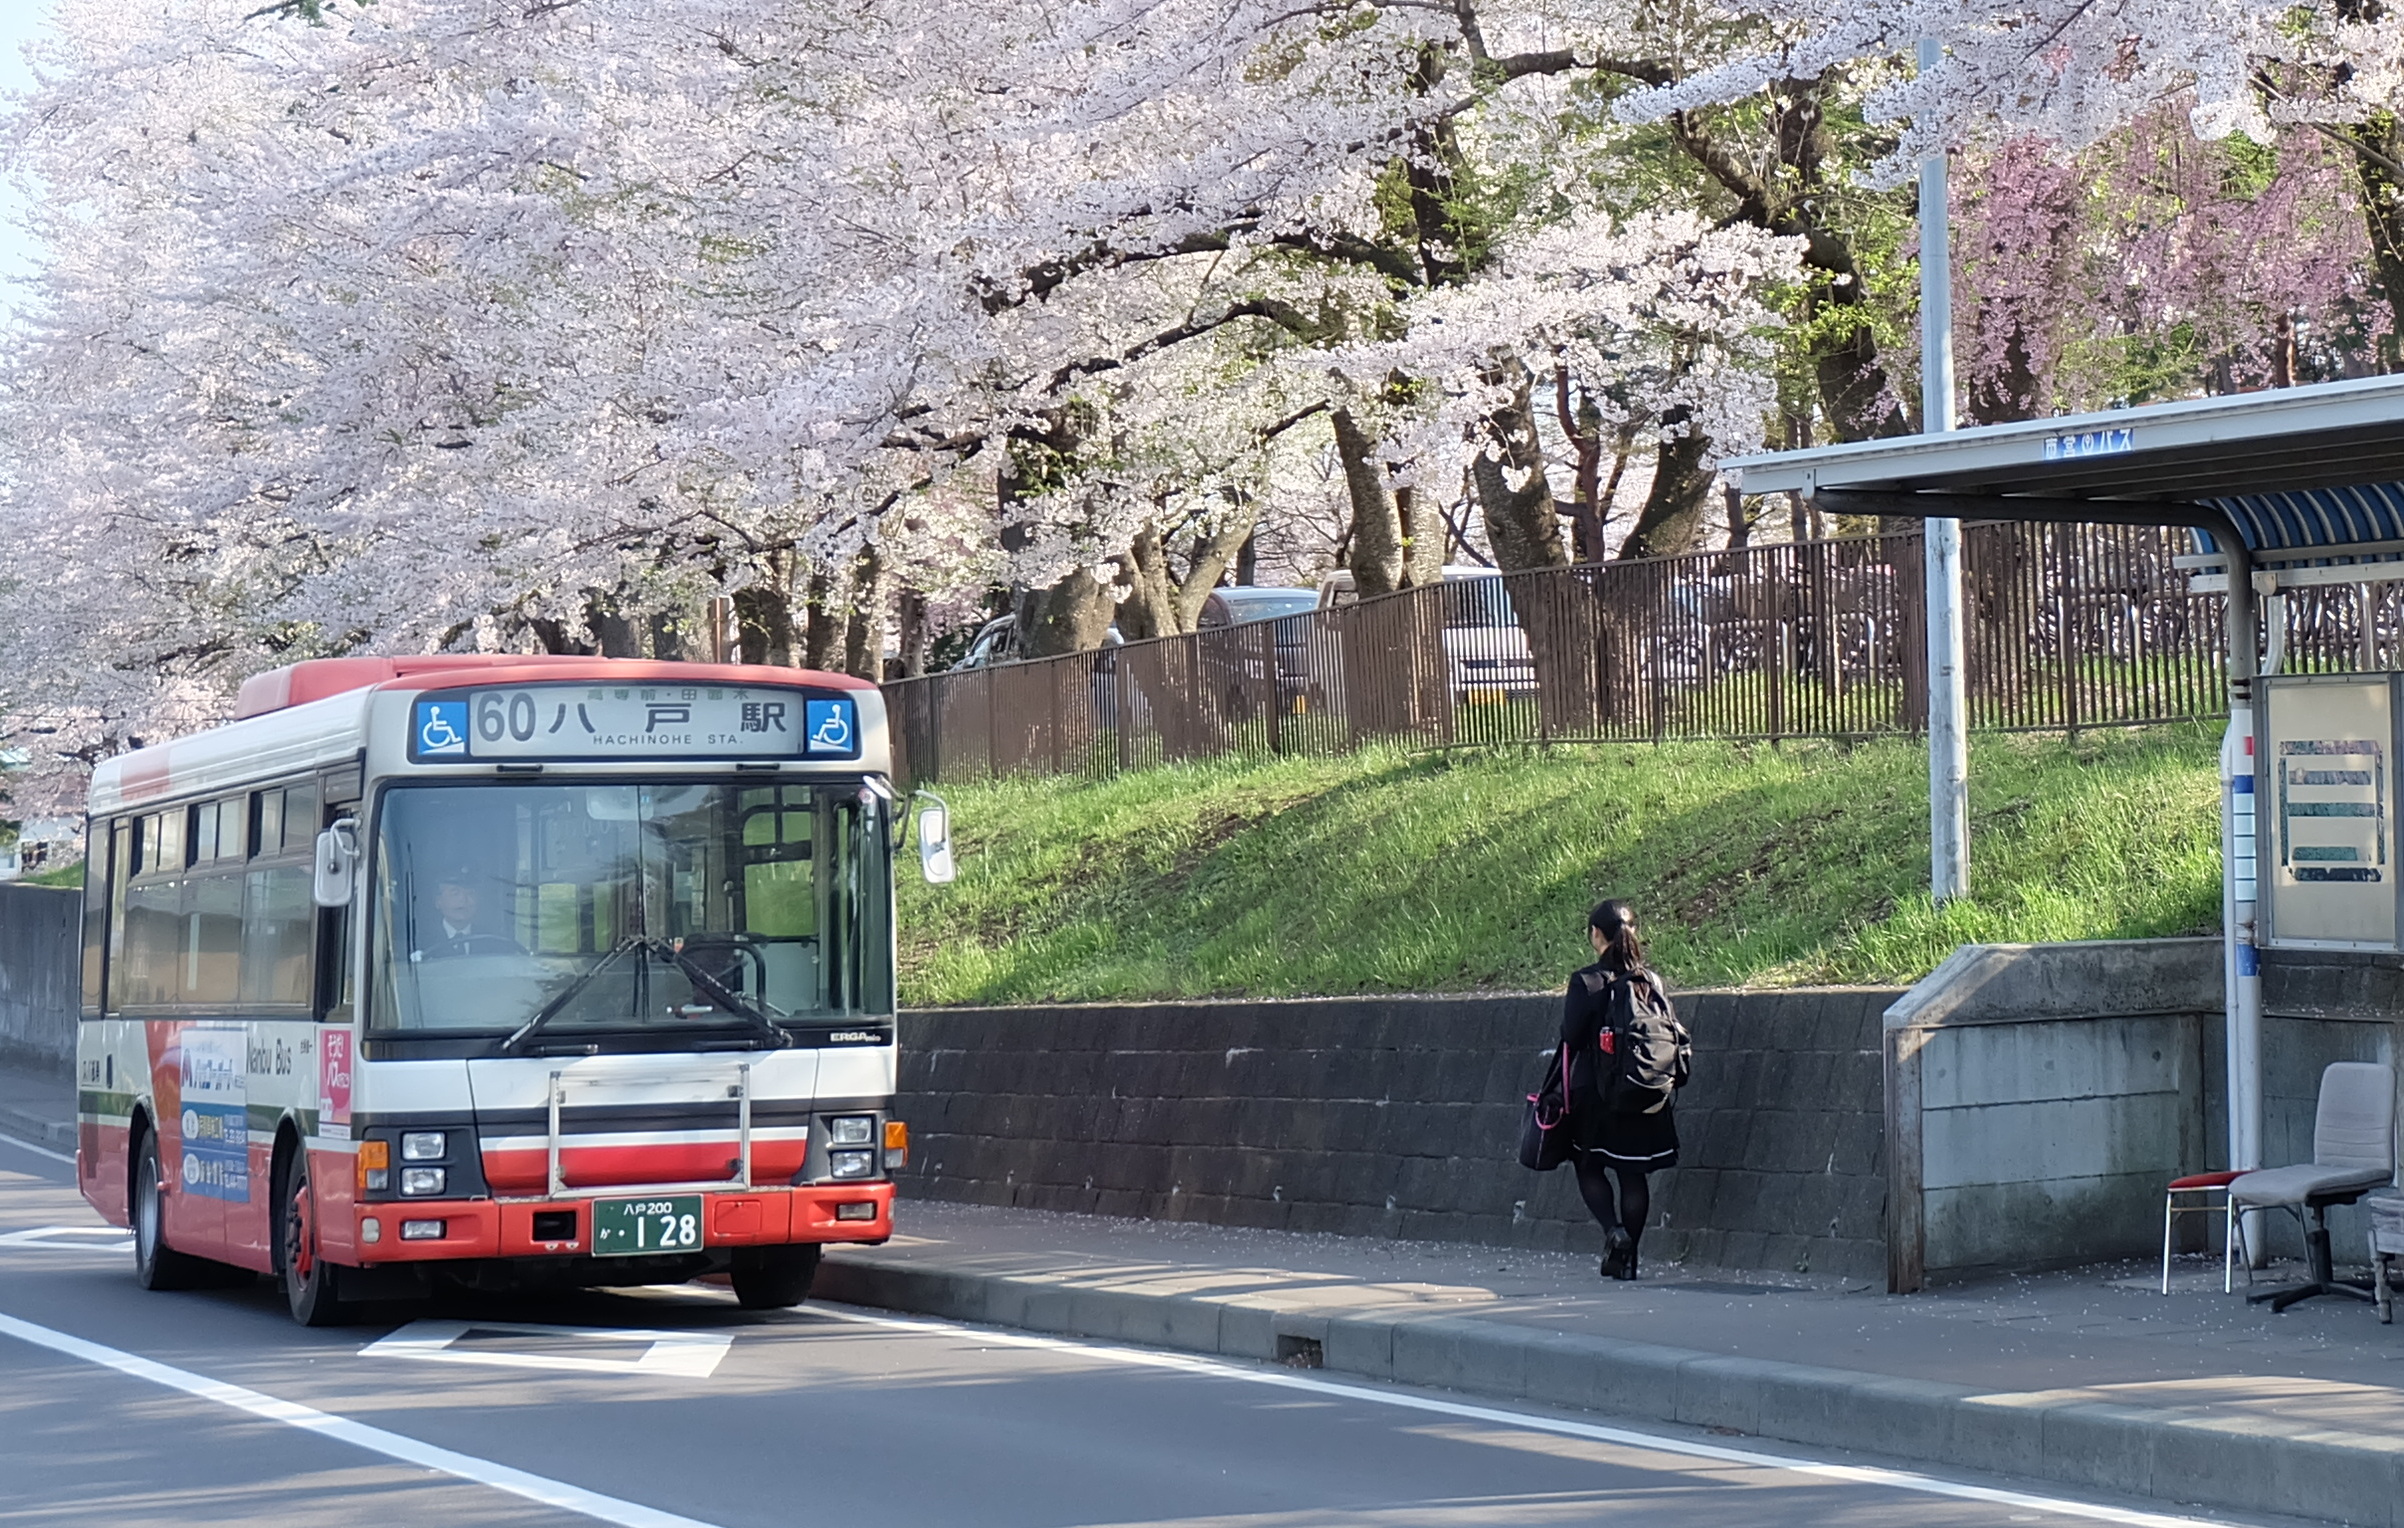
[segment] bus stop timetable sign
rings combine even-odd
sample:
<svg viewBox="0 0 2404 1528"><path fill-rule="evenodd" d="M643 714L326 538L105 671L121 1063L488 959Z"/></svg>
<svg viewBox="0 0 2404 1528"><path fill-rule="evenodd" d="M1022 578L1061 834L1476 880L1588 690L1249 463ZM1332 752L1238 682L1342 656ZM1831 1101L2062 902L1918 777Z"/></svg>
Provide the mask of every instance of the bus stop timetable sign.
<svg viewBox="0 0 2404 1528"><path fill-rule="evenodd" d="M418 761L707 759L711 758L858 758L860 750L857 702L854 697L764 686L554 684L466 690L420 697L413 705L409 755Z"/></svg>
<svg viewBox="0 0 2404 1528"><path fill-rule="evenodd" d="M2255 798L2259 818L2262 943L2273 947L2379 950L2398 949L2400 928L2394 766L2399 738L2394 674L2277 677L2261 682L2262 710Z"/></svg>

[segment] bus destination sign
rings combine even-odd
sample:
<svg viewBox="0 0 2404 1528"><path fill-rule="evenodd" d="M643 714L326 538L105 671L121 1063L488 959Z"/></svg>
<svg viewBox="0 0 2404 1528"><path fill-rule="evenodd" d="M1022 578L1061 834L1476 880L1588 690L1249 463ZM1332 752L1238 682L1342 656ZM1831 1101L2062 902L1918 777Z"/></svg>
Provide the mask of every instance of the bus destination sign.
<svg viewBox="0 0 2404 1528"><path fill-rule="evenodd" d="M553 684L467 690L417 698L413 706L409 754L416 761L755 758L857 758L861 749L855 698L770 686Z"/></svg>

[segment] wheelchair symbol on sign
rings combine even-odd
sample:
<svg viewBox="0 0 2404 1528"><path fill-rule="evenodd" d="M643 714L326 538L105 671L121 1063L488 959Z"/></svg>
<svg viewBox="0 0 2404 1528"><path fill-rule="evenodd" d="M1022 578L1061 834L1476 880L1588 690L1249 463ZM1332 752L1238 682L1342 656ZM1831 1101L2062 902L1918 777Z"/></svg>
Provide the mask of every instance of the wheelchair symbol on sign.
<svg viewBox="0 0 2404 1528"><path fill-rule="evenodd" d="M418 717L418 736L417 751L420 757L465 757L469 751L469 741L466 731L468 717L466 703L451 701L420 702Z"/></svg>
<svg viewBox="0 0 2404 1528"><path fill-rule="evenodd" d="M810 736L810 743L815 747L836 750L847 750L852 742L849 721L841 709L831 709Z"/></svg>

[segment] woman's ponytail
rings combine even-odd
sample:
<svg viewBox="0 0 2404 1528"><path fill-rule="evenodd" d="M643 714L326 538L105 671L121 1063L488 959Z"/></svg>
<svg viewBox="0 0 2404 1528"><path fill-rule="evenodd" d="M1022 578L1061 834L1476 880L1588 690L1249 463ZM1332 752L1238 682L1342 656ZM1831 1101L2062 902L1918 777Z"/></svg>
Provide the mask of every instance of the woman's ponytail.
<svg viewBox="0 0 2404 1528"><path fill-rule="evenodd" d="M1637 931L1635 914L1627 902L1620 899L1607 899L1595 905L1589 916L1590 928L1599 933L1604 941L1602 962L1621 972L1643 969L1645 965L1644 951Z"/></svg>

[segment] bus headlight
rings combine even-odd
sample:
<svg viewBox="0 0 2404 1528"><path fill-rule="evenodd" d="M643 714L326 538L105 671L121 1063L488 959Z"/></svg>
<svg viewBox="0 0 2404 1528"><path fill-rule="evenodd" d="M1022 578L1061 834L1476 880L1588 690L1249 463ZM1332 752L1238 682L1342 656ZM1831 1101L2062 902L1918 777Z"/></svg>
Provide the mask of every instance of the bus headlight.
<svg viewBox="0 0 2404 1528"><path fill-rule="evenodd" d="M402 1168L400 1192L405 1196L420 1197L438 1195L445 1191L447 1176L445 1168Z"/></svg>
<svg viewBox="0 0 2404 1528"><path fill-rule="evenodd" d="M443 1160L446 1150L446 1135L440 1131L406 1132L400 1136L401 1157L404 1162L430 1162Z"/></svg>
<svg viewBox="0 0 2404 1528"><path fill-rule="evenodd" d="M870 1145L874 1139L875 1121L873 1116L834 1116L829 1123L829 1144L837 1147Z"/></svg>
<svg viewBox="0 0 2404 1528"><path fill-rule="evenodd" d="M866 1150L832 1151L829 1156L830 1176L835 1179L862 1179L874 1176L874 1153Z"/></svg>

